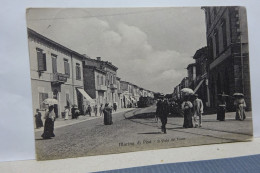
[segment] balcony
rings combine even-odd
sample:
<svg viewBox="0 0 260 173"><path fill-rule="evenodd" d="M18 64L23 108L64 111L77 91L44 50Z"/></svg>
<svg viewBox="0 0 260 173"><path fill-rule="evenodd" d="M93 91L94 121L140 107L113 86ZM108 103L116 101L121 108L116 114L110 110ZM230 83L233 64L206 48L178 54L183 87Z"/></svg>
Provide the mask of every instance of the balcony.
<svg viewBox="0 0 260 173"><path fill-rule="evenodd" d="M113 89L117 89L117 85L115 84L110 84L110 88Z"/></svg>
<svg viewBox="0 0 260 173"><path fill-rule="evenodd" d="M50 75L50 79L52 84L65 84L63 83L67 82L67 75L59 73L55 73Z"/></svg>
<svg viewBox="0 0 260 173"><path fill-rule="evenodd" d="M108 88L104 85L101 85L97 86L96 90L99 91L106 91L107 89Z"/></svg>

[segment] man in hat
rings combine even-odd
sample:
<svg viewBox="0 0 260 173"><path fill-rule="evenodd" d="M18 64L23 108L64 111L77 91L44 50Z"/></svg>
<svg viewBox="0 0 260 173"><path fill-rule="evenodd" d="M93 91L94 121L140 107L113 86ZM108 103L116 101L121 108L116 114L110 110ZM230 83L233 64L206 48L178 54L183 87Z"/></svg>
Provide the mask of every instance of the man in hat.
<svg viewBox="0 0 260 173"><path fill-rule="evenodd" d="M197 127L201 127L202 125L202 119L201 117L203 113L203 103L201 99L199 99L197 94L194 94L194 97L195 99L193 103L194 113L194 118L195 128Z"/></svg>

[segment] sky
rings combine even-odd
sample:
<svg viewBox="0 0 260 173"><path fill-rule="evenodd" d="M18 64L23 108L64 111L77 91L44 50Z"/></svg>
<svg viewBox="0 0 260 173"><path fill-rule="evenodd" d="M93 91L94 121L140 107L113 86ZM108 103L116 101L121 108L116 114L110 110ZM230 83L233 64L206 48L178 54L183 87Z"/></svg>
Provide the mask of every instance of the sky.
<svg viewBox="0 0 260 173"><path fill-rule="evenodd" d="M128 81L137 85L155 92L172 93L175 86L179 84L183 78L187 76L187 65L194 62L192 57L199 48L206 46L206 36L205 15L203 10L198 7L170 7L164 8L91 8L73 9L35 8L27 10L27 26L39 33L81 54L85 54L94 59L98 57L105 61L110 61L114 65L118 67L117 75L123 80Z"/></svg>

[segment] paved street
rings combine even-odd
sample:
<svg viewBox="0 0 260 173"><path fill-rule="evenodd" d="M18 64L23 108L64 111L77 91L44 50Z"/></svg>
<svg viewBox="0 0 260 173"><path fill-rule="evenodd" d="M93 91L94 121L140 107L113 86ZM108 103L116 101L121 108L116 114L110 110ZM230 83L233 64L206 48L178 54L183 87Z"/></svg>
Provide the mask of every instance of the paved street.
<svg viewBox="0 0 260 173"><path fill-rule="evenodd" d="M113 114L113 125L103 125L103 119L100 117L62 126L60 126L54 130L56 137L52 139L44 140L41 137L42 131L39 130L35 132L37 156L38 160L59 159L69 157L89 156L92 155L106 154L144 150L162 148L185 146L205 144L228 142L245 141L251 138L252 134L252 120L251 112L247 112L247 119L244 121L238 121L234 120L235 114L234 112L226 114L226 121L220 122L216 120L216 115L207 115L203 116L203 127L201 128L182 129L183 118L179 117L178 118L174 117L168 118L167 130L167 134L160 133L160 124L156 122L154 118L155 106L147 108L139 108Z"/></svg>

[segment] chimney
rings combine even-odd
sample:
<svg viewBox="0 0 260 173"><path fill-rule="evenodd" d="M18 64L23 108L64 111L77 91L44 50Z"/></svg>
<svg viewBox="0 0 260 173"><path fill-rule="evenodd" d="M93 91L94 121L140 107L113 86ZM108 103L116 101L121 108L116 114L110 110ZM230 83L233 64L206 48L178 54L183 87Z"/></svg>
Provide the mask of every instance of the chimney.
<svg viewBox="0 0 260 173"><path fill-rule="evenodd" d="M101 57L96 57L97 61L101 61Z"/></svg>

